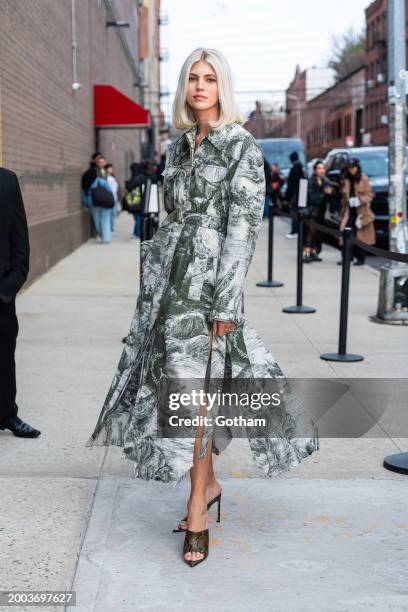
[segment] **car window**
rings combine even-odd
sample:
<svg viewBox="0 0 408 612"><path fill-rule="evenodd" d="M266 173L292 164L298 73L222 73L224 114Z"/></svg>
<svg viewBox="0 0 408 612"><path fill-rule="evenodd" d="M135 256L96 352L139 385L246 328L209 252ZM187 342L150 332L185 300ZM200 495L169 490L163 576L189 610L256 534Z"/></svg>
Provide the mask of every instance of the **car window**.
<svg viewBox="0 0 408 612"><path fill-rule="evenodd" d="M262 149L265 157L270 164L276 163L281 170L290 169L291 165L289 156L294 150L298 153L300 162L305 165L306 161L304 152L301 144L297 141L283 141L271 139L262 141L260 143Z"/></svg>
<svg viewBox="0 0 408 612"><path fill-rule="evenodd" d="M330 155L327 160L325 164L326 172L332 170L333 168L333 164L335 157L334 155Z"/></svg>
<svg viewBox="0 0 408 612"><path fill-rule="evenodd" d="M335 158L334 164L334 168L337 170L342 170L347 163L348 161L348 155L345 153L338 153Z"/></svg>
<svg viewBox="0 0 408 612"><path fill-rule="evenodd" d="M386 152L369 152L371 153L360 154L359 158L362 170L368 177L379 177L388 175L388 156Z"/></svg>

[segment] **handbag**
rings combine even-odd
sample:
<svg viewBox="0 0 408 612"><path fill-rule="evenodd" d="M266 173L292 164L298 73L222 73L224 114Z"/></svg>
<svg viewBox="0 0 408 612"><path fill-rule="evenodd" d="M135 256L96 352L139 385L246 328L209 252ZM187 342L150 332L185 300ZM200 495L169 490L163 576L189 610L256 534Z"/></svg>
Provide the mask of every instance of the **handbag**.
<svg viewBox="0 0 408 612"><path fill-rule="evenodd" d="M125 197L126 204L127 206L127 210L132 213L142 212L142 193L141 188L138 184L133 190L128 192Z"/></svg>
<svg viewBox="0 0 408 612"><path fill-rule="evenodd" d="M112 192L101 185L98 185L92 188L91 191L92 202L93 206L109 209L114 208L115 204L114 196Z"/></svg>
<svg viewBox="0 0 408 612"><path fill-rule="evenodd" d="M357 215L355 223L356 227L359 229L363 228L372 223L375 221L375 215L373 211L369 208L365 208L365 210Z"/></svg>

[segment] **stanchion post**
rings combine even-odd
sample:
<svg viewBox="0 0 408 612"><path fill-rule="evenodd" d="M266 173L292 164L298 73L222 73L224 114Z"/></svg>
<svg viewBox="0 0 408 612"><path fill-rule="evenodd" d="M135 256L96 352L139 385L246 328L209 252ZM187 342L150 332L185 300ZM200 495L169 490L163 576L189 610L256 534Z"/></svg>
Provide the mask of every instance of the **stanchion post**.
<svg viewBox="0 0 408 612"><path fill-rule="evenodd" d="M282 311L286 313L296 314L297 313L312 313L317 312L315 308L308 306L302 304L303 298L303 243L304 221L304 210L299 210L296 212L298 220L297 258L297 282L296 301L296 305L283 308Z"/></svg>
<svg viewBox="0 0 408 612"><path fill-rule="evenodd" d="M327 353L320 355L321 359L329 361L354 362L361 361L365 358L357 354L346 354L347 335L348 313L349 291L350 275L351 253L351 244L350 239L352 228L346 227L343 232L342 261L341 299L340 304L340 315L339 334L338 353Z"/></svg>
<svg viewBox="0 0 408 612"><path fill-rule="evenodd" d="M273 280L273 257L274 225L274 219L273 206L270 202L269 206L268 225L268 249L267 276L267 280L256 283L256 286L265 287L282 287L283 283L279 281Z"/></svg>

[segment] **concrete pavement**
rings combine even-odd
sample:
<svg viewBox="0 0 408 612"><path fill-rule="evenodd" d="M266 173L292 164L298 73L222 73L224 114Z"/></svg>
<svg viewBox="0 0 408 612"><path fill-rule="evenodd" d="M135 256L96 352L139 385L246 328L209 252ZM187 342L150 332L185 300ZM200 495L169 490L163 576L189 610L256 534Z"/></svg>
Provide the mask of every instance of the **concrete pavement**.
<svg viewBox="0 0 408 612"><path fill-rule="evenodd" d="M17 357L19 415L43 431L38 440L22 440L0 431L1 526L0 531L0 589L76 589L78 610L102 612L137 610L178 610L194 604L194 609L299 611L408 610L406 549L408 542L406 477L386 471L381 464L384 455L408 449L408 438L401 438L388 412L360 439L321 439L321 449L289 473L270 481L258 478L250 462L246 441L235 440L215 464L224 488L221 525L210 522L211 548L209 560L192 571L181 560L182 535L170 532L184 512L188 483L176 487L131 480L131 463L120 459L120 448L84 448L84 444L92 431L122 349L120 338L127 333L138 290L138 242L130 239L132 221L126 214L118 219L118 235L109 247L90 240L26 290L17 300L20 328ZM321 361L319 353L337 350L339 299L341 267L335 265L339 252L325 246L322 262L304 267L304 303L318 309L313 315L286 315L281 307L295 303L295 243L284 239L287 228L284 220L276 221L275 277L286 284L280 289L256 288L255 283L266 276L266 225L265 221L246 285L246 313L288 377L405 378L407 371L408 328L372 324L367 317L376 311L379 273L367 266L352 269L348 350L365 355L363 363L337 364Z"/></svg>

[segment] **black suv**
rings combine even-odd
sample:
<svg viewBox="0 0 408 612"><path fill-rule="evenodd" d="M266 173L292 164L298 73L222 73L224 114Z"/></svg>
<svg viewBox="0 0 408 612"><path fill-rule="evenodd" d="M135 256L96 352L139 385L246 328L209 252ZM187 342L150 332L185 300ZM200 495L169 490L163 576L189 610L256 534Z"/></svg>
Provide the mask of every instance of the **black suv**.
<svg viewBox="0 0 408 612"><path fill-rule="evenodd" d="M326 175L334 188L334 196L331 203L326 212L326 220L329 225L338 226L340 221L341 203L341 188L340 184L343 169L351 157L359 159L362 170L368 177L375 196L371 204L372 209L376 216L375 226L377 241L388 248L388 226L389 222L388 195L389 180L388 175L388 146L367 146L366 147L340 148L332 149L327 155L324 161L326 169Z"/></svg>

